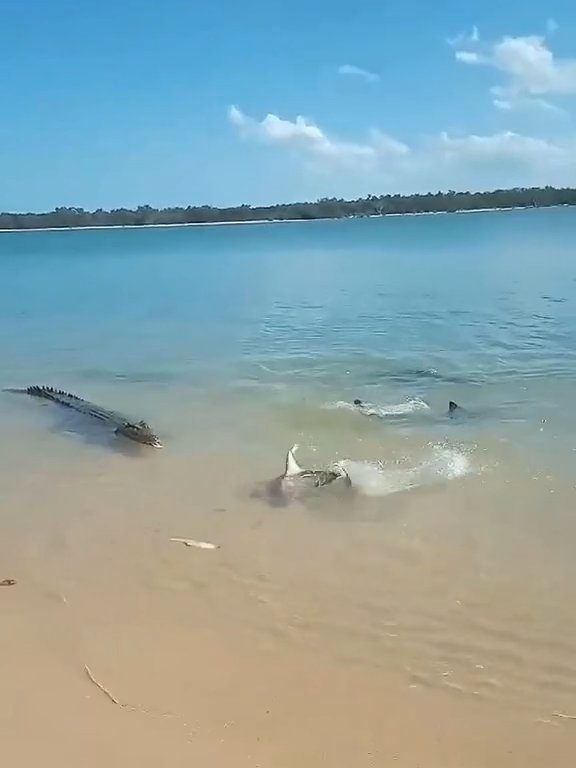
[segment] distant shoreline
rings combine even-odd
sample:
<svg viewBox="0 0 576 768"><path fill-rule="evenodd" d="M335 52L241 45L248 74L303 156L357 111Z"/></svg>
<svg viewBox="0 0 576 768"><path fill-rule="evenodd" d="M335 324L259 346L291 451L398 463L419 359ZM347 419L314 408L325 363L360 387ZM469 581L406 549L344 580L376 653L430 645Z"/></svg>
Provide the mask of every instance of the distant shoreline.
<svg viewBox="0 0 576 768"><path fill-rule="evenodd" d="M0 212L0 232L24 231L50 231L92 229L131 229L146 227L225 226L236 224L272 224L296 221L331 220L412 215L434 215L442 213L469 213L569 206L576 206L576 188L556 188L542 187L499 189L488 191L458 191L453 190L402 195L398 194L374 195L356 199L330 198L324 197L315 201L283 203L270 205L242 205L218 207L208 205L180 206L158 208L148 205L141 205L131 209L122 207L105 210L101 208L90 211L78 206L58 206L53 211L35 212Z"/></svg>
<svg viewBox="0 0 576 768"><path fill-rule="evenodd" d="M338 218L326 218L324 219L270 219L237 221L199 222L171 223L138 224L94 225L59 227L16 228L8 229L0 229L0 233L29 232L61 231L101 230L163 228L211 227L216 226L247 225L265 224L288 223L314 221L319 221L338 220Z"/></svg>
<svg viewBox="0 0 576 768"><path fill-rule="evenodd" d="M0 234L30 232L58 232L92 230L115 230L161 228L215 227L222 226L305 223L324 221L334 221L370 219L379 219L403 217L450 215L484 213L491 213L524 210L531 210L572 207L568 204L555 204L557 205L488 207L480 208L439 211L398 212L350 216L308 218L264 219L193 222L171 223L131 224L116 224L38 227L0 228Z"/></svg>

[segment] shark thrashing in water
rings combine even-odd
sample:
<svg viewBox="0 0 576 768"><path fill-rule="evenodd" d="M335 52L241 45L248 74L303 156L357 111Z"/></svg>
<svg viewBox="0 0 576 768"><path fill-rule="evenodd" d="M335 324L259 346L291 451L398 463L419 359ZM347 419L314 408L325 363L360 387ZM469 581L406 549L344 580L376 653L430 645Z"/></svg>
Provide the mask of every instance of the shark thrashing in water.
<svg viewBox="0 0 576 768"><path fill-rule="evenodd" d="M307 491L326 486L337 481L343 482L347 486L352 485L346 470L335 464L332 469L304 469L298 463L294 455L299 446L295 445L287 452L284 473L275 481L281 493L285 496L294 496Z"/></svg>
<svg viewBox="0 0 576 768"><path fill-rule="evenodd" d="M102 421L114 427L114 432L139 443L161 449L162 444L149 425L143 421L136 422L123 415L111 410L103 408L90 402L69 393L49 387L41 386L32 386L25 389L8 391L23 393L35 397L51 401Z"/></svg>
<svg viewBox="0 0 576 768"><path fill-rule="evenodd" d="M401 406L394 406L386 412L374 404L367 403L359 399L354 399L353 406L360 412L367 416L376 416L383 419L385 416L400 415L411 412L409 408L410 402ZM447 415L451 418L465 414L465 408L450 400ZM412 401L412 403L422 402L422 409L427 409L430 407L423 401Z"/></svg>

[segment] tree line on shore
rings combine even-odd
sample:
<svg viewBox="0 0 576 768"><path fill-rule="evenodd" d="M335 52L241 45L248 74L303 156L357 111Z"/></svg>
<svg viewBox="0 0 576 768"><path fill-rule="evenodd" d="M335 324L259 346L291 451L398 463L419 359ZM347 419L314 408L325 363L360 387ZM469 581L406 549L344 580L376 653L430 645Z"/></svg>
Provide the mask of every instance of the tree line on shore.
<svg viewBox="0 0 576 768"><path fill-rule="evenodd" d="M405 195L372 195L354 200L323 198L315 202L292 203L268 206L255 206L245 205L223 208L204 206L175 207L159 209L145 205L132 210L123 208L118 209L89 211L76 207L58 207L54 211L42 213L0 213L0 229L67 228L73 227L132 226L163 224L179 225L197 223L242 222L265 220L301 220L377 216L393 214L435 213L468 210L525 207L546 207L564 205L576 205L576 188L554 188L549 186L541 188L524 188L502 189L486 192L458 192L454 191Z"/></svg>

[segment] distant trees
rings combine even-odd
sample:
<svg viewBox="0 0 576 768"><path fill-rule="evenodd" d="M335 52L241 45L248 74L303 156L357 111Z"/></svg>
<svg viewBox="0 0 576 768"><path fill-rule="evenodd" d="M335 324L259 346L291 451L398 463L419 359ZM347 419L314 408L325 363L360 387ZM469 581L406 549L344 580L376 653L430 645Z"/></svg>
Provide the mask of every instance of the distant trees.
<svg viewBox="0 0 576 768"><path fill-rule="evenodd" d="M216 208L208 206L182 207L157 209L145 204L133 210L123 208L107 211L100 209L90 212L78 207L58 207L54 211L43 213L0 213L0 229L58 228L112 226L138 226L154 224L173 224L231 222L245 222L261 220L303 220L329 218L377 216L397 214L522 207L545 207L563 205L576 205L576 189L569 188L559 189L548 186L543 188L518 188L485 192L458 192L454 191L407 195L373 195L355 200L323 198L315 202L301 202L263 207L245 205L229 208Z"/></svg>

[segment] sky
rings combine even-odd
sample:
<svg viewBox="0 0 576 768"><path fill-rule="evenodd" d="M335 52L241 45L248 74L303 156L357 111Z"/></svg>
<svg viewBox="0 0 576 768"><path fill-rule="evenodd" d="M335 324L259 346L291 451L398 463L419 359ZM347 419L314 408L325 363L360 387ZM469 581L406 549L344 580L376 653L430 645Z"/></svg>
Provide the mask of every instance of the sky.
<svg viewBox="0 0 576 768"><path fill-rule="evenodd" d="M576 2L572 0L477 0L468 4L458 0L361 0L211 0L3 0L0 33L2 96L0 103L0 211L38 211L77 205L88 209L141 206L269 204L332 197L354 198L370 194L543 185L576 186Z"/></svg>

